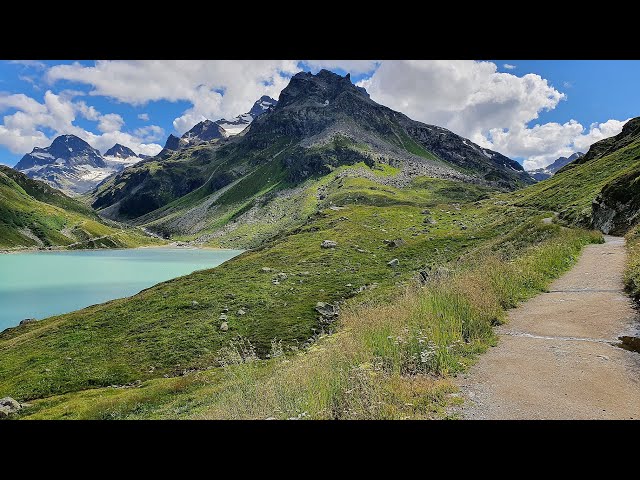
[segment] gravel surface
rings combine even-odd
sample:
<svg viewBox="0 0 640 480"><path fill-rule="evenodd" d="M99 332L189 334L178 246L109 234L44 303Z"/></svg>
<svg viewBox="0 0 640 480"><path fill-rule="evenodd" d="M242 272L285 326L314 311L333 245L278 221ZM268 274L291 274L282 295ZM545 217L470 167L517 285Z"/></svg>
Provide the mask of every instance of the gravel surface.
<svg viewBox="0 0 640 480"><path fill-rule="evenodd" d="M539 295L510 312L508 323L498 328L500 339L497 347L491 348L468 373L457 378L466 402L457 413L468 419L640 419L640 353L618 348L620 335L638 336L638 322L632 302L623 290L623 273L626 255L623 238L606 236L606 244L587 246L576 266L550 286L550 292Z"/></svg>

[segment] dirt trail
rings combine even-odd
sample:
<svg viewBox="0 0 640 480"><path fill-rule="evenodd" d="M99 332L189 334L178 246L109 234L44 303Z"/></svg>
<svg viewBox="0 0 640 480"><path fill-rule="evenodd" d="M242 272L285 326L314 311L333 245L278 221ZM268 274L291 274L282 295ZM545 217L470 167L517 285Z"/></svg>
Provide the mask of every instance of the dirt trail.
<svg viewBox="0 0 640 480"><path fill-rule="evenodd" d="M465 401L460 413L465 419L640 419L640 354L617 347L619 335L638 336L638 324L632 302L624 293L622 276L625 262L624 238L605 236L606 244L587 246L575 267L551 285L550 292L539 295L509 312L509 321L497 329L500 336L498 346L490 349L468 373L458 378Z"/></svg>

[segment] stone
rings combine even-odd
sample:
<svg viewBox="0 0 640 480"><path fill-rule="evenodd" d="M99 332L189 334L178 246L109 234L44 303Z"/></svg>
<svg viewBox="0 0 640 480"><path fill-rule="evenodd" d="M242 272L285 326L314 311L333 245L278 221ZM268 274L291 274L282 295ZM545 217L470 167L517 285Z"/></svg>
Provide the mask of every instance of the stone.
<svg viewBox="0 0 640 480"><path fill-rule="evenodd" d="M36 322L37 320L33 318L26 318L28 319L21 320L19 323L19 325L23 325L29 323Z"/></svg>
<svg viewBox="0 0 640 480"><path fill-rule="evenodd" d="M384 243L388 245L391 248L396 248L406 244L406 242L401 238L397 238L399 239L389 240L384 240Z"/></svg>
<svg viewBox="0 0 640 480"><path fill-rule="evenodd" d="M431 213L431 211L427 209L425 209L421 211L421 214L424 215L430 215Z"/></svg>
<svg viewBox="0 0 640 480"><path fill-rule="evenodd" d="M280 277L282 279L286 279L288 275L286 273L282 272L280 272L279 274L278 272L278 277Z"/></svg>
<svg viewBox="0 0 640 480"><path fill-rule="evenodd" d="M246 314L245 310L241 309L239 309L236 313L241 316Z"/></svg>
<svg viewBox="0 0 640 480"><path fill-rule="evenodd" d="M437 223L433 218L428 217L423 220L424 225L425 224L429 224L433 225Z"/></svg>
<svg viewBox="0 0 640 480"><path fill-rule="evenodd" d="M222 310L223 313L227 313L229 312L229 308L228 307L224 307Z"/></svg>
<svg viewBox="0 0 640 480"><path fill-rule="evenodd" d="M14 399L10 397L5 397L0 400L0 418L5 418L14 413L18 412L22 408L21 404Z"/></svg>
<svg viewBox="0 0 640 480"><path fill-rule="evenodd" d="M388 262L387 261L387 265L393 268L395 268L399 266L399 260L396 258Z"/></svg>
<svg viewBox="0 0 640 480"><path fill-rule="evenodd" d="M262 267L261 270L263 272L271 272L272 270L271 268L267 267Z"/></svg>
<svg viewBox="0 0 640 480"><path fill-rule="evenodd" d="M338 305L322 302L317 302L315 309L323 318L324 321L332 321L336 317L337 317L339 313L339 309Z"/></svg>
<svg viewBox="0 0 640 480"><path fill-rule="evenodd" d="M423 284L427 283L430 273L426 270L421 270L417 273L419 273L420 281Z"/></svg>
<svg viewBox="0 0 640 480"><path fill-rule="evenodd" d="M321 244L321 248L327 249L334 248L337 246L337 242L329 240L324 240Z"/></svg>
<svg viewBox="0 0 640 480"><path fill-rule="evenodd" d="M463 230L465 230L469 227L466 224L462 223L460 223L460 228Z"/></svg>
<svg viewBox="0 0 640 480"><path fill-rule="evenodd" d="M225 321L229 318L228 317L225 313L222 313L221 315L220 313L219 320Z"/></svg>
<svg viewBox="0 0 640 480"><path fill-rule="evenodd" d="M227 321L223 322L222 323L220 326L220 330L223 331L228 331L229 327Z"/></svg>
<svg viewBox="0 0 640 480"><path fill-rule="evenodd" d="M194 307L199 305L199 302L198 302L194 300L193 302L192 300L192 306L194 306Z"/></svg>
<svg viewBox="0 0 640 480"><path fill-rule="evenodd" d="M358 248L355 250L360 253L366 253L366 251L364 249Z"/></svg>

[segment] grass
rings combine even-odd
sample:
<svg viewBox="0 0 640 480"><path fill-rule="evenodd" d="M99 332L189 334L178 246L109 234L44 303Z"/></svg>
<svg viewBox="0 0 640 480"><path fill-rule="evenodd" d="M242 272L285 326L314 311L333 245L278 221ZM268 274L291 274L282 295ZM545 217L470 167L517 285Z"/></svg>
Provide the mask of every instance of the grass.
<svg viewBox="0 0 640 480"><path fill-rule="evenodd" d="M246 339L231 340L221 356L223 367L190 373L180 377L155 379L125 388L100 388L38 400L24 413L27 418L218 418L406 419L445 418L449 416L449 407L460 402L450 376L465 370L483 350L496 342L491 326L504 321L506 309L544 290L551 280L571 267L585 243L600 241L600 234L579 230L564 231L559 226L539 226L547 240L520 250L517 258L488 252L491 248L480 249L462 260L450 265L451 269L434 273L425 287L411 281L390 304L371 292L366 302L351 299L344 307L338 333L322 337L306 352L283 348L280 341L272 341L269 360L258 358Z"/></svg>
<svg viewBox="0 0 640 480"><path fill-rule="evenodd" d="M86 206L41 182L29 179L19 172L3 167L0 171L0 248L15 249L30 247L102 248L131 247L160 243L134 229L108 225Z"/></svg>
<svg viewBox="0 0 640 480"><path fill-rule="evenodd" d="M486 240L504 235L523 222L518 209L506 210L490 205L451 205L442 203L452 182L424 180L439 193L429 194L415 188L413 204L407 205L409 193L399 194L401 201L391 205L388 199L373 205L351 205L341 210L322 208L290 234L262 248L245 253L213 270L202 271L157 285L134 296L48 319L0 334L0 393L22 398L32 398L155 377L162 374L174 375L186 369L215 366L216 353L235 335L241 335L253 343L261 357L268 353L272 338L279 338L286 346L301 346L321 330L314 307L317 302L335 302L353 296L358 288L378 283L377 293L392 299L397 284L408 280L420 269L454 260ZM342 195L354 186L346 179L328 178L326 203L339 204ZM219 331L219 316L224 308L229 308L229 332ZM319 246L324 239L337 240L338 248L326 250ZM391 250L383 241L404 238L404 245ZM425 224L422 209L429 206L435 225ZM391 268L386 263L395 258L400 259L398 268ZM376 194L377 184L371 184L372 195ZM235 314L240 308L247 313L242 316ZM271 272L262 272L263 267L272 268Z"/></svg>
<svg viewBox="0 0 640 480"><path fill-rule="evenodd" d="M624 278L626 287L631 296L637 301L640 300L640 226L636 226L626 235L627 247L627 255L628 255Z"/></svg>
<svg viewBox="0 0 640 480"><path fill-rule="evenodd" d="M563 169L551 178L530 187L504 196L517 205L549 211L557 211L562 219L575 224L589 226L591 221L591 203L604 187L619 178L632 172L637 171L640 166L640 140L637 140L614 152L578 165Z"/></svg>

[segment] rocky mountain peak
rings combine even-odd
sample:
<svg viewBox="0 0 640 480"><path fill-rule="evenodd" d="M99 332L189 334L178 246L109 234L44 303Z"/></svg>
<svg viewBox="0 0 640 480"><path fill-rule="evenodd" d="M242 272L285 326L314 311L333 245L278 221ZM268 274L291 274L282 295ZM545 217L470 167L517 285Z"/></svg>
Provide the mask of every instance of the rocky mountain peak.
<svg viewBox="0 0 640 480"><path fill-rule="evenodd" d="M125 158L138 157L138 155L131 149L118 143L117 143L105 152L105 156L110 156L120 158Z"/></svg>
<svg viewBox="0 0 640 480"><path fill-rule="evenodd" d="M344 92L349 92L359 96L368 97L364 89L358 87L352 83L349 74L343 77L327 70L322 69L315 75L309 72L300 72L293 76L288 86L283 89L280 95L278 103L278 108L284 108L293 103L303 98L310 103L316 103L322 105L328 105Z"/></svg>
<svg viewBox="0 0 640 480"><path fill-rule="evenodd" d="M85 141L74 135L60 135L54 139L52 143L49 147L41 148L35 147L31 153L25 155L15 167L18 170L25 170L39 166L43 166L51 164L57 164L69 166L84 165L100 168L105 166L104 160L100 152L92 147Z"/></svg>
<svg viewBox="0 0 640 480"><path fill-rule="evenodd" d="M252 116L254 119L258 116L265 112L270 108L274 107L278 103L277 100L265 95L263 95L260 99L255 102L248 114Z"/></svg>

